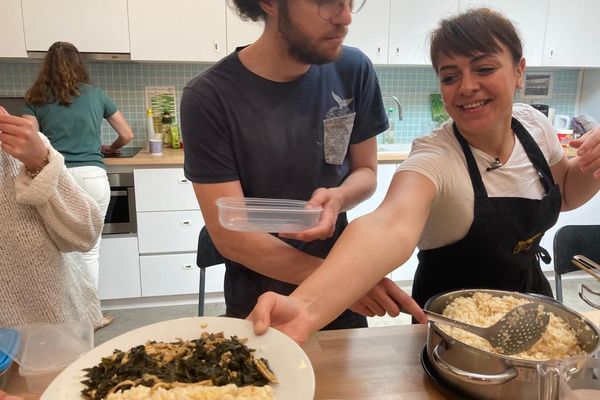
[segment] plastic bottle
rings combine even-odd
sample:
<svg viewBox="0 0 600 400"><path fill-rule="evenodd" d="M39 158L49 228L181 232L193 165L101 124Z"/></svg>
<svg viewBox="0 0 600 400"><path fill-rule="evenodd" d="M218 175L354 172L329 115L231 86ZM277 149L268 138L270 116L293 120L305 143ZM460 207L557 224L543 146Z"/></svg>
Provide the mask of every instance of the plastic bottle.
<svg viewBox="0 0 600 400"><path fill-rule="evenodd" d="M383 137L383 143L386 144L393 144L395 141L395 129L396 119L394 111L395 111L393 107L392 107L387 110L387 115L389 123L389 128L384 132Z"/></svg>
<svg viewBox="0 0 600 400"><path fill-rule="evenodd" d="M146 129L147 131L147 140L150 141L151 139L155 139L154 123L153 119L153 115L152 108L148 108L146 113L147 117Z"/></svg>

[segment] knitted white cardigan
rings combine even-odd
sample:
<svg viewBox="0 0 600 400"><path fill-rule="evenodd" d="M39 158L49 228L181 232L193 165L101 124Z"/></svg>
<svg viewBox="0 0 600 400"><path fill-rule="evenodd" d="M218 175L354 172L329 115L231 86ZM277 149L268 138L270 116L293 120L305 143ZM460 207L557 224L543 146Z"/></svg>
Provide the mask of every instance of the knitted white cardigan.
<svg viewBox="0 0 600 400"><path fill-rule="evenodd" d="M101 319L100 304L95 290L81 266L65 265L61 252L86 251L93 246L102 229L102 217L96 202L79 187L64 165L63 157L43 138L50 148L50 162L33 180L26 174L22 163L0 149L0 327L16 326L32 322L48 322L55 323L72 320L82 320L95 324Z"/></svg>

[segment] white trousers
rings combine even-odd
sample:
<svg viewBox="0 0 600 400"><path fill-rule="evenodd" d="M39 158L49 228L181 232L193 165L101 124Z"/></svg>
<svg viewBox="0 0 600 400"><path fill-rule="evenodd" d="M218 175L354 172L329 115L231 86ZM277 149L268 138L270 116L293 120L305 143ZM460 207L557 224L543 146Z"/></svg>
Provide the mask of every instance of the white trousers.
<svg viewBox="0 0 600 400"><path fill-rule="evenodd" d="M79 185L97 202L101 210L103 218L106 214L110 199L110 189L106 171L102 168L94 166L84 166L80 167L73 167L68 169L71 174ZM82 253L71 253L70 257L73 261L78 262L87 273L96 290L98 287L99 265L99 257L100 237L90 252Z"/></svg>

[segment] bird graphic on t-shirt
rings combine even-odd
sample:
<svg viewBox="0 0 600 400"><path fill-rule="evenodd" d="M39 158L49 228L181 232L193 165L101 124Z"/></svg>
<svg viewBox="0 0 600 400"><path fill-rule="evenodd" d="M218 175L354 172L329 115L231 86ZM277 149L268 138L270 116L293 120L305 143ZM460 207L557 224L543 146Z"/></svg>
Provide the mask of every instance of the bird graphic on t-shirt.
<svg viewBox="0 0 600 400"><path fill-rule="evenodd" d="M325 115L325 119L339 117L347 115L353 112L348 106L353 100L353 97L347 99L343 99L332 91L332 95L338 106L333 106Z"/></svg>

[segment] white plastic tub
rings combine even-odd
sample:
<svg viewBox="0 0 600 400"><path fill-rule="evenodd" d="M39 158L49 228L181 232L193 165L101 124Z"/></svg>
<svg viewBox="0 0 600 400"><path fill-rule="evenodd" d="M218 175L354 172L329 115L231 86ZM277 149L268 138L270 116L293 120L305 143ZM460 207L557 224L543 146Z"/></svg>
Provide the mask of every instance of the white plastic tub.
<svg viewBox="0 0 600 400"><path fill-rule="evenodd" d="M219 212L219 220L222 226L233 231L253 232L290 233L303 231L317 225L322 211L321 207L316 208L308 206L306 201L283 199L250 198L236 197L221 197L216 202Z"/></svg>

